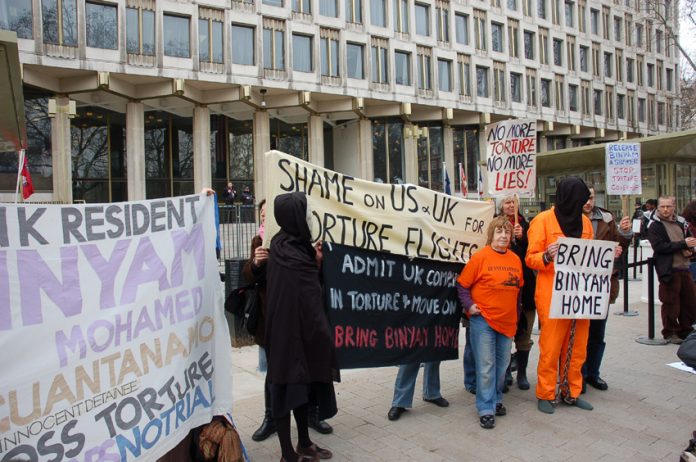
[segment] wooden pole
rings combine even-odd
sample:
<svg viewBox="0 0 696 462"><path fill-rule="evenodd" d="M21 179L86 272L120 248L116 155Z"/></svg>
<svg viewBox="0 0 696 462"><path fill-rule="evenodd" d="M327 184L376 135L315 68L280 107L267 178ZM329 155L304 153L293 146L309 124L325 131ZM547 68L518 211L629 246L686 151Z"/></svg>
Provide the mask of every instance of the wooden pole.
<svg viewBox="0 0 696 462"><path fill-rule="evenodd" d="M519 197L517 193L515 193L514 196L514 223L516 227L519 223L518 224L519 205Z"/></svg>

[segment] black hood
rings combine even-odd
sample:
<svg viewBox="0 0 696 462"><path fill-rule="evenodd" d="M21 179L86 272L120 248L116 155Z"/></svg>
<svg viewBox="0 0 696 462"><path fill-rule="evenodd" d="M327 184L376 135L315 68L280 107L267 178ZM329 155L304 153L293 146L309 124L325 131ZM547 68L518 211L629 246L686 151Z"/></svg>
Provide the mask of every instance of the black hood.
<svg viewBox="0 0 696 462"><path fill-rule="evenodd" d="M281 194L274 199L274 216L276 221L282 230L291 236L303 241L311 242L311 237L309 227L307 223L307 199L305 193L299 192Z"/></svg>
<svg viewBox="0 0 696 462"><path fill-rule="evenodd" d="M559 181L556 192L556 200L554 212L558 222L565 236L568 237L581 238L583 226L582 222L583 208L590 196L590 192L583 180L577 177L569 177Z"/></svg>

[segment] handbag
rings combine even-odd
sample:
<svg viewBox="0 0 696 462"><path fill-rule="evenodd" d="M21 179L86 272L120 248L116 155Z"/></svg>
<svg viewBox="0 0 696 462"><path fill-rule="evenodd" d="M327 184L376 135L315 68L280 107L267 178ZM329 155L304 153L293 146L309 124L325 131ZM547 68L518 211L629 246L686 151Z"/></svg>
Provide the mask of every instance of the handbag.
<svg viewBox="0 0 696 462"><path fill-rule="evenodd" d="M258 286L255 285L248 288L244 293L245 299L244 312L244 316L242 320L242 324L249 334L253 336L256 334L260 316L260 307L258 291Z"/></svg>

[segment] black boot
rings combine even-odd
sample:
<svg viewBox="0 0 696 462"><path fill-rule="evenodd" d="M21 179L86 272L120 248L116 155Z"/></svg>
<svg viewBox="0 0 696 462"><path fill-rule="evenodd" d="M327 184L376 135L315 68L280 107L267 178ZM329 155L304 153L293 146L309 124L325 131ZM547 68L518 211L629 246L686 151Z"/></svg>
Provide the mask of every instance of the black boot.
<svg viewBox="0 0 696 462"><path fill-rule="evenodd" d="M528 363L529 355L529 351L517 351L517 384L519 389L523 390L527 390L530 388L530 384L527 378L526 371Z"/></svg>
<svg viewBox="0 0 696 462"><path fill-rule="evenodd" d="M265 387L265 391L264 395L265 399L265 408L264 419L262 423L258 429L254 432L252 436L252 440L259 442L266 439L277 431L275 421L272 417L270 407L271 409L270 394L268 387Z"/></svg>
<svg viewBox="0 0 696 462"><path fill-rule="evenodd" d="M309 427L322 434L329 434L333 432L333 427L324 421L319 419L319 407L310 405L308 409L308 421Z"/></svg>

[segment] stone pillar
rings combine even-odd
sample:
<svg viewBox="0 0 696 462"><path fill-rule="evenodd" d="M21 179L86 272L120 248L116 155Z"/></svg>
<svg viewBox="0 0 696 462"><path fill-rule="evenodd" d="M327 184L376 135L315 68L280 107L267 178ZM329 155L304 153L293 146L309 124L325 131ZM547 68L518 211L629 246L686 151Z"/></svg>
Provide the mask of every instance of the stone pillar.
<svg viewBox="0 0 696 462"><path fill-rule="evenodd" d="M404 182L415 185L419 185L418 178L418 160L417 145L419 136L413 132L418 129L415 125L409 124L404 124Z"/></svg>
<svg viewBox="0 0 696 462"><path fill-rule="evenodd" d="M454 149L453 128L448 125L443 125L443 136L444 160L451 183L452 195L457 193L460 191L455 191L456 182L455 180L458 175L458 166L455 162L454 157Z"/></svg>
<svg viewBox="0 0 696 462"><path fill-rule="evenodd" d="M126 107L126 132L127 166L127 178L128 200L146 200L145 150L144 133L144 108L143 104L139 102L129 101Z"/></svg>
<svg viewBox="0 0 696 462"><path fill-rule="evenodd" d="M53 177L53 200L59 202L69 204L73 202L72 187L72 160L69 109L69 98L65 96L56 96L56 114L51 120L52 167Z"/></svg>
<svg viewBox="0 0 696 462"><path fill-rule="evenodd" d="M264 110L259 110L254 113L253 120L254 171L254 194L257 202L266 197L264 167L265 153L270 150L270 117L268 112Z"/></svg>
<svg viewBox="0 0 696 462"><path fill-rule="evenodd" d="M194 166L194 192L199 193L203 187L212 187L211 157L210 146L210 112L208 108L203 106L195 106L193 116L193 144Z"/></svg>
<svg viewBox="0 0 696 462"><path fill-rule="evenodd" d="M368 119L360 119L358 128L359 136L357 149L359 166L360 178L372 181L374 178L373 157L372 132L371 121Z"/></svg>
<svg viewBox="0 0 696 462"><path fill-rule="evenodd" d="M323 120L320 116L314 115L310 115L308 123L308 161L313 164L324 167L324 141Z"/></svg>

